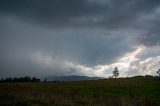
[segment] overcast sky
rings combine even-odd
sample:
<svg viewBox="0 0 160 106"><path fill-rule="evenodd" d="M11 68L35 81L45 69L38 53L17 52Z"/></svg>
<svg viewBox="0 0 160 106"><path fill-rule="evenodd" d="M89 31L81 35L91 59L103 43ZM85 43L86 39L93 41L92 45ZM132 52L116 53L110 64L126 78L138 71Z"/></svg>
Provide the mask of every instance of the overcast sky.
<svg viewBox="0 0 160 106"><path fill-rule="evenodd" d="M160 0L0 0L0 77L34 76L39 77L48 76L71 75L80 75L106 77L111 76L115 66L118 67L121 77L139 75L156 75L156 71L160 68Z"/></svg>

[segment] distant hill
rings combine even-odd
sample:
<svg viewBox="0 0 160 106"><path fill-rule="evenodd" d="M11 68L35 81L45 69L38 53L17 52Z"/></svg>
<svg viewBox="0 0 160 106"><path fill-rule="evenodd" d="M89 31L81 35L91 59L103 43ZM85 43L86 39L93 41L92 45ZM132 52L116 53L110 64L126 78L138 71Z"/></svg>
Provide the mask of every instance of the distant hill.
<svg viewBox="0 0 160 106"><path fill-rule="evenodd" d="M88 80L92 80L105 79L102 77L95 77L81 76L72 75L70 76L51 76L46 79L49 81L77 81Z"/></svg>

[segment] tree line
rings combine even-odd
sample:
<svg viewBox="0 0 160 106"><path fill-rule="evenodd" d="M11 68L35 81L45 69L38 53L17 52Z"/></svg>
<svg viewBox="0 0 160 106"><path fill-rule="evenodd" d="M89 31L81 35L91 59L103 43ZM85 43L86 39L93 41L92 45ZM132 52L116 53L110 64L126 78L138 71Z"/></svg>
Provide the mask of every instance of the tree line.
<svg viewBox="0 0 160 106"><path fill-rule="evenodd" d="M40 79L35 77L26 76L24 77L17 77L11 78L13 77L8 77L3 79L3 77L0 81L1 82L40 82ZM114 68L112 79L113 78L117 78L119 75L119 71L117 67ZM157 73L160 78L160 69L158 69ZM154 76L148 75L144 76L147 77L152 77ZM47 82L47 80L45 77L44 82ZM142 76L134 76L137 77L144 77Z"/></svg>
<svg viewBox="0 0 160 106"><path fill-rule="evenodd" d="M113 76L111 77L116 78L119 76L119 72L118 67L115 67L113 72ZM157 72L156 70L156 72L160 78L160 70L159 68ZM146 77L151 77L151 75L146 75Z"/></svg>
<svg viewBox="0 0 160 106"><path fill-rule="evenodd" d="M39 79L35 77L32 77L27 76L23 77L17 77L11 78L13 77L8 77L4 79L2 78L0 81L1 82L40 82L40 79Z"/></svg>

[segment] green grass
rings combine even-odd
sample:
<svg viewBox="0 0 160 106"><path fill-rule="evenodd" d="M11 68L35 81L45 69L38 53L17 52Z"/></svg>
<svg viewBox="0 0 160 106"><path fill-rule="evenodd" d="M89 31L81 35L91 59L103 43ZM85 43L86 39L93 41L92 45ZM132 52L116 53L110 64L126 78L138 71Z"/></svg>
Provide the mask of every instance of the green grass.
<svg viewBox="0 0 160 106"><path fill-rule="evenodd" d="M156 78L120 78L118 79L108 79L104 80L88 81L66 82L67 83L62 82L58 83L0 83L0 106L54 106L106 106L160 106L160 80Z"/></svg>

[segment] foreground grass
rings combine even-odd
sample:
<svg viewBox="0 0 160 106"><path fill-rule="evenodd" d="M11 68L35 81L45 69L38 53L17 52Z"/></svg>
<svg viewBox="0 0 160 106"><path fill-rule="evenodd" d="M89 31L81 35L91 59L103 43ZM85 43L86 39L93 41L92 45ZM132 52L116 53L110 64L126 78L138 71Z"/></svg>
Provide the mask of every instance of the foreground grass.
<svg viewBox="0 0 160 106"><path fill-rule="evenodd" d="M64 82L56 83L0 83L0 106L160 106L160 80L155 78L125 78L123 79L111 79L92 81L86 81L68 82L62 83Z"/></svg>

